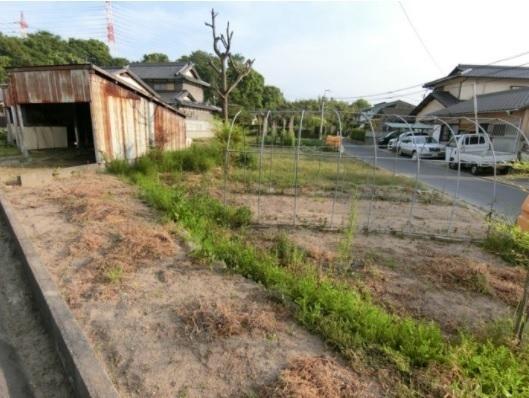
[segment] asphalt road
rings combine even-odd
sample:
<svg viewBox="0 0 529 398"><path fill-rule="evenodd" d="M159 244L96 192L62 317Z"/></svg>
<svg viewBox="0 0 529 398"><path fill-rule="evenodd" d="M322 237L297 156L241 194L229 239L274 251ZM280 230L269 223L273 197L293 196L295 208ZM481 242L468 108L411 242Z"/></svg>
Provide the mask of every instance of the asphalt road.
<svg viewBox="0 0 529 398"><path fill-rule="evenodd" d="M468 203L489 211L494 197L494 183L492 179L474 176L468 171L462 169L458 188L458 171L449 169L443 160L421 159L419 180L426 185L453 196L458 190L458 198ZM522 203L528 194L524 191L513 186L497 182L495 199L493 205L494 212L513 221L519 214ZM395 173L415 178L417 173L417 162L407 157L402 157L385 149L378 148L377 153L377 166ZM374 148L370 145L355 145L345 143L344 147L346 155L352 155L370 164L374 164Z"/></svg>

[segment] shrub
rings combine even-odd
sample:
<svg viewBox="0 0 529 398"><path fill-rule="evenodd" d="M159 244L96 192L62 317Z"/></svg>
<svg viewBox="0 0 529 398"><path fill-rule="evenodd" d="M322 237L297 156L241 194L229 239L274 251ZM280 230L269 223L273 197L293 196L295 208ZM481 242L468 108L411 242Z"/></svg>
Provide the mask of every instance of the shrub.
<svg viewBox="0 0 529 398"><path fill-rule="evenodd" d="M314 147L323 146L324 144L322 141L316 138L302 138L301 141L301 146L310 147Z"/></svg>
<svg viewBox="0 0 529 398"><path fill-rule="evenodd" d="M244 139L247 135L247 131L239 125L235 124L232 129L230 143L230 148L236 149L240 147L244 143ZM223 147L221 148L226 148L227 143L230 132L231 125L224 123L218 123L215 127L215 135L216 141Z"/></svg>
<svg viewBox="0 0 529 398"><path fill-rule="evenodd" d="M255 155L251 153L247 152L240 152L236 157L236 164L241 167L256 168L257 164L257 160Z"/></svg>
<svg viewBox="0 0 529 398"><path fill-rule="evenodd" d="M295 146L296 142L296 138L294 132L287 131L281 138L281 144L284 146Z"/></svg>
<svg viewBox="0 0 529 398"><path fill-rule="evenodd" d="M513 171L519 174L529 174L529 161L518 161L520 162L515 162L513 165Z"/></svg>
<svg viewBox="0 0 529 398"><path fill-rule="evenodd" d="M366 131L362 128L352 128L350 134L349 133L349 137L351 140L360 141L365 141Z"/></svg>

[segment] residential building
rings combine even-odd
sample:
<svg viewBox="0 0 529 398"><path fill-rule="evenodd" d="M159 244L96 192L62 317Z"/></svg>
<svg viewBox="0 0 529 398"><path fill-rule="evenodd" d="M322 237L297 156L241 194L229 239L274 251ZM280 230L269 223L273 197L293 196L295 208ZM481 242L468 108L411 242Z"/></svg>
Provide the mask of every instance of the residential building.
<svg viewBox="0 0 529 398"><path fill-rule="evenodd" d="M8 86L3 91L8 117L8 139L16 144L23 153L31 150L61 148L67 152L70 148L80 155L85 154L88 160L101 163L107 160L118 159L133 160L144 154L153 146L167 151L186 147L185 115L162 100L147 84L128 71L109 72L91 64L71 65L38 66L8 69Z"/></svg>
<svg viewBox="0 0 529 398"><path fill-rule="evenodd" d="M205 138L212 137L214 132L213 123L215 113L222 109L209 104L205 101L204 90L210 86L209 83L202 80L195 67L192 63L188 63L170 62L171 63L132 63L127 68L140 78L159 94L161 98L169 104L175 107L186 115L186 127L188 139Z"/></svg>
<svg viewBox="0 0 529 398"><path fill-rule="evenodd" d="M360 117L360 121L364 122L370 119L377 118L375 117L385 116L384 120L389 121L396 121L394 122L402 121L397 117L391 117L391 115L407 116L412 112L415 106L407 102L400 100L395 101L378 103L369 108L363 110Z"/></svg>
<svg viewBox="0 0 529 398"><path fill-rule="evenodd" d="M524 140L519 133L520 129L526 137L529 130L529 67L522 67L461 64L457 66L445 77L426 83L423 87L432 90L417 106L411 114L421 121L430 121L438 125L439 141L448 141L453 134L463 131L467 132L486 131L492 138L496 150L509 151L518 151ZM443 122L435 121L436 117L441 118Z"/></svg>
<svg viewBox="0 0 529 398"><path fill-rule="evenodd" d="M461 101L473 99L474 95L481 95L512 90L525 87L529 87L529 67L496 66L488 65L482 65L460 64L455 67L447 76L425 83L423 87L431 90L430 94L423 99L414 109L411 114L419 117L430 114L453 105Z"/></svg>

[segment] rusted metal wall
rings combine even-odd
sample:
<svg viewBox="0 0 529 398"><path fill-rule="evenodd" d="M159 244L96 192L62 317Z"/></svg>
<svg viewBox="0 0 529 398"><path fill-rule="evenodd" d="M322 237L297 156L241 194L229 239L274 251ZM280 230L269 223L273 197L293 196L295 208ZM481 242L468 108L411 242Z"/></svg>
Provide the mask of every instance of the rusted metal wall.
<svg viewBox="0 0 529 398"><path fill-rule="evenodd" d="M10 77L6 99L8 105L20 104L39 103L62 103L85 102L90 101L90 85L89 72L87 69L55 69L51 66L50 69L44 70L39 69L31 71L14 71L10 73Z"/></svg>
<svg viewBox="0 0 529 398"><path fill-rule="evenodd" d="M134 159L146 153L150 147L155 146L165 150L173 150L185 148L185 131L184 118L178 114L148 99L105 78L93 73L90 80L91 111L96 157L98 162L115 159Z"/></svg>

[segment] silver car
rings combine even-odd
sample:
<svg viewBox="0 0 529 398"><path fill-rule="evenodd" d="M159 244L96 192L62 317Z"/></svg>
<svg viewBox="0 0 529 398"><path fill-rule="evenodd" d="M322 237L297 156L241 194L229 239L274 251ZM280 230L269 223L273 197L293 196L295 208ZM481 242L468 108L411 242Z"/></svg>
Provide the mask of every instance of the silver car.
<svg viewBox="0 0 529 398"><path fill-rule="evenodd" d="M444 158L445 152L445 146L436 141L434 138L427 136L409 136L402 139L398 148L399 155L408 155L412 157L412 159L416 159L420 156L422 158Z"/></svg>

